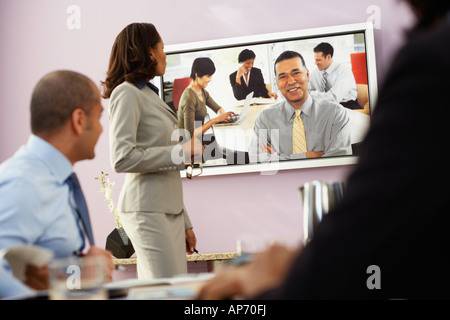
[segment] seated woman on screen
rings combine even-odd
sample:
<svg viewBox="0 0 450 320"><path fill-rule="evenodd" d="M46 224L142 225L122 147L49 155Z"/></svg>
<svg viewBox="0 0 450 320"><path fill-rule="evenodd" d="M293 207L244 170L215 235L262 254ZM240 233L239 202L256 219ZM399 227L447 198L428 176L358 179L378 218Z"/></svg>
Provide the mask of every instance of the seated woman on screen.
<svg viewBox="0 0 450 320"><path fill-rule="evenodd" d="M190 137L196 137L204 133L214 124L220 122L228 122L232 120L233 112L225 112L212 98L205 89L210 81L211 81L216 69L212 60L205 57L194 59L190 77L192 79L191 83L184 91L180 99L178 117L178 127L184 129L189 132ZM207 106L220 116L203 123L207 113L206 105Z"/></svg>
<svg viewBox="0 0 450 320"><path fill-rule="evenodd" d="M271 98L277 99L277 95L274 93L269 91L264 82L263 75L260 69L254 67L254 62L257 55L251 50L245 49L238 55L238 62L242 64L240 68L229 76L231 86L232 86L234 96L238 100L243 100L250 92L254 92L254 97Z"/></svg>

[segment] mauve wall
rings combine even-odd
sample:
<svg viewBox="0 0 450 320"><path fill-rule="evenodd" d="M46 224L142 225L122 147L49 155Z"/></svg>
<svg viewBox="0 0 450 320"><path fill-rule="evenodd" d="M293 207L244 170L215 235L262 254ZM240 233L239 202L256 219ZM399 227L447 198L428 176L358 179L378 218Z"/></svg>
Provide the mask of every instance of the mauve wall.
<svg viewBox="0 0 450 320"><path fill-rule="evenodd" d="M57 69L71 69L86 74L96 82L104 79L111 47L118 32L131 22L151 22L156 25L166 45L170 44L293 30L370 21L374 21L378 75L381 82L394 52L403 41L403 30L412 23L412 15L406 5L401 0L351 0L293 1L197 0L193 1L113 0L0 0L0 162L11 156L27 139L30 133L29 124L29 101L34 85L44 74ZM185 203L195 227L199 251L204 252L233 251L236 247L236 238L255 235L274 238L301 236L301 210L296 189L305 182L316 179L323 180L343 180L347 175L352 166L332 167L283 171L271 176L254 173L201 177L191 181L183 180ZM106 110L102 119L104 130L97 146L95 160L78 163L75 168L84 189L92 217L96 241L99 246L103 246L107 235L114 227L114 221L99 190L99 182L94 179L102 170L110 173L110 178L116 182L114 194L116 200L124 177L113 172L109 164L108 143L108 118ZM79 21L72 20L72 4L80 9ZM103 104L107 111L108 100Z"/></svg>

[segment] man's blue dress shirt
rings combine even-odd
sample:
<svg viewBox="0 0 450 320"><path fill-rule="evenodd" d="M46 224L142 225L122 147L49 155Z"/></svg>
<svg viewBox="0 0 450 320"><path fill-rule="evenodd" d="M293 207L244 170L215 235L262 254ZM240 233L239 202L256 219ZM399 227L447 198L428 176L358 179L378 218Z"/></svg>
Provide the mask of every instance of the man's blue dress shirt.
<svg viewBox="0 0 450 320"><path fill-rule="evenodd" d="M0 248L8 248L25 244L34 244L51 250L56 258L70 256L76 251L81 250L84 242L80 232L71 202L71 197L66 180L72 172L72 164L63 154L47 142L36 136L31 135L26 145L21 147L13 156L0 165Z"/></svg>

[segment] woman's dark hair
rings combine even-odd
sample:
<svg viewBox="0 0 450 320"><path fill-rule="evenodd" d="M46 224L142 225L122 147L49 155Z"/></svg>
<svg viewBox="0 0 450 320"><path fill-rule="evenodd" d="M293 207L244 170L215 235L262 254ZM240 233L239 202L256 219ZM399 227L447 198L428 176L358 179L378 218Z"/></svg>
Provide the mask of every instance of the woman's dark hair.
<svg viewBox="0 0 450 320"><path fill-rule="evenodd" d="M108 99L111 95L112 91L120 84L125 81L133 83L144 80L149 80L155 77L157 62L150 57L149 48L155 49L157 44L162 40L153 24L147 23L134 23L125 27L116 38L112 48L107 75L105 80L102 84L104 89L103 94L103 98Z"/></svg>
<svg viewBox="0 0 450 320"><path fill-rule="evenodd" d="M211 76L215 73L216 69L214 64L212 60L210 58L204 57L200 57L202 58L196 58L193 63L192 65L190 78L195 81L196 76L201 77L205 76L206 75Z"/></svg>
<svg viewBox="0 0 450 320"><path fill-rule="evenodd" d="M239 54L238 58L238 62L241 63L248 60L253 59L255 59L256 55L255 54L252 50L246 49L245 49Z"/></svg>

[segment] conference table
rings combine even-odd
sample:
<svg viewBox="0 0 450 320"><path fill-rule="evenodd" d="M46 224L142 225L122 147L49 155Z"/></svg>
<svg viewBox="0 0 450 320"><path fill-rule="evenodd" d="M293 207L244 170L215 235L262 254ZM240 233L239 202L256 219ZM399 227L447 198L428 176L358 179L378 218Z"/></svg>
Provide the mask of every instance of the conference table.
<svg viewBox="0 0 450 320"><path fill-rule="evenodd" d="M238 252L210 252L202 253L186 254L186 262L200 262L207 263L207 272L190 273L186 275L178 276L167 278L147 280L139 280L135 277L110 283L106 285L113 299L147 300L150 299L189 299L194 297L197 291L202 284L209 279L214 276L217 271L239 256ZM116 267L126 267L130 265L136 265L138 257L134 257L123 259L114 258L113 262Z"/></svg>
<svg viewBox="0 0 450 320"><path fill-rule="evenodd" d="M161 300L194 299L196 296L199 289L203 286L205 282L214 277L216 273L194 273L167 278L162 278L145 280L131 279L109 283L104 286L109 291L109 299L116 300Z"/></svg>

